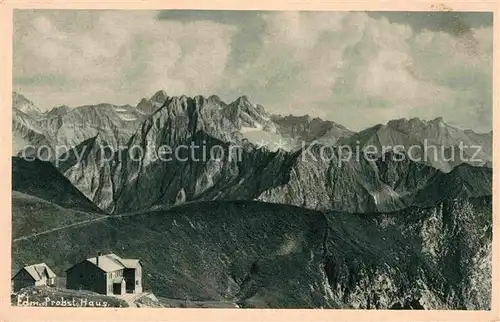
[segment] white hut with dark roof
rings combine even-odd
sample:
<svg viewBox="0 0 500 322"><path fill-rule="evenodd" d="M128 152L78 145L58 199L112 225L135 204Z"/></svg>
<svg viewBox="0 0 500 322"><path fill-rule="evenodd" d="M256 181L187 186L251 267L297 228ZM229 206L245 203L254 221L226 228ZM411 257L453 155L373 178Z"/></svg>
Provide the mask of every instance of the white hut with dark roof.
<svg viewBox="0 0 500 322"><path fill-rule="evenodd" d="M55 282L56 274L44 263L40 263L23 267L12 277L12 281L13 291L16 292L23 288L33 286L54 286Z"/></svg>

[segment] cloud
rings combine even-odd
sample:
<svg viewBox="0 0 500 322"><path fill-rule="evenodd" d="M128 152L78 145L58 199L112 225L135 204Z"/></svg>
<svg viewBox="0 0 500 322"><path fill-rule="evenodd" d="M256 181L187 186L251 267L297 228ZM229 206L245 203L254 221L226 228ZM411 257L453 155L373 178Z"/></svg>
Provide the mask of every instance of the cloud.
<svg viewBox="0 0 500 322"><path fill-rule="evenodd" d="M393 23L385 17L375 18L365 13L275 13L266 15L267 32L264 36L259 56L252 62L243 62L237 69L225 71L232 82L221 86L220 91L246 94L278 113L310 114L331 119L357 130L378 123L383 123L392 118L419 116L425 118L444 116L446 120L483 131L491 130L491 40L491 27L471 29L469 34L458 37L445 31L415 30L408 24Z"/></svg>
<svg viewBox="0 0 500 322"><path fill-rule="evenodd" d="M71 22L64 18L65 13L48 13L32 11L25 15L21 12L16 12L16 35L14 43L14 85L20 88L34 100L44 95L45 109L57 104L78 105L83 103L82 96L90 100L84 103L95 103L99 100L115 103L135 103L143 96L150 95L160 88L165 88L172 94L210 94L212 87L222 75L228 57L231 36L235 27L221 25L210 21L197 21L185 23L157 20L155 12L141 11L132 12L102 11L96 12L91 20L82 21L79 27L72 26L73 31L66 28ZM97 90L91 94L87 89ZM74 93L79 88L82 93ZM73 95L66 95L69 91Z"/></svg>
<svg viewBox="0 0 500 322"><path fill-rule="evenodd" d="M425 14L345 12L179 11L16 11L14 46L14 87L46 109L59 104L77 105L101 102L136 104L139 99L163 88L171 95L217 94L229 101L243 94L275 113L309 114L330 119L356 130L394 118L419 116L426 119L442 116L448 121L481 131L491 130L492 96L492 27L485 14L478 15L471 13Z"/></svg>
<svg viewBox="0 0 500 322"><path fill-rule="evenodd" d="M392 23L403 24L409 25L417 34L425 30L432 31L444 32L454 36L461 36L470 33L473 29L493 26L493 12L399 12L367 12L368 15L376 19L385 18Z"/></svg>

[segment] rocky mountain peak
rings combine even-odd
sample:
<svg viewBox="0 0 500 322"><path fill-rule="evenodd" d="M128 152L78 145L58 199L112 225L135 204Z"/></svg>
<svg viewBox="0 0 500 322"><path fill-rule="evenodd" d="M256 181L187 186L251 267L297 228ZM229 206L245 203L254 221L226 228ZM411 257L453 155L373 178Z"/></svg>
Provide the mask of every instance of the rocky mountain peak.
<svg viewBox="0 0 500 322"><path fill-rule="evenodd" d="M402 118L388 121L387 126L391 128L399 131L408 132L412 130L412 129L416 129L421 128L426 126L426 122L417 117L414 117L409 119L405 118Z"/></svg>
<svg viewBox="0 0 500 322"><path fill-rule="evenodd" d="M164 90L161 90L152 95L150 99L144 98L142 98L136 107L136 110L142 114L146 114L147 115L154 113L157 109L163 106L164 106L168 99L169 98L167 94Z"/></svg>
<svg viewBox="0 0 500 322"><path fill-rule="evenodd" d="M410 132L416 130L423 130L431 126L438 126L442 127L448 125L444 121L443 117L438 117L432 120L422 120L418 117L414 117L409 119L405 118L395 119L397 120L391 120L387 122L387 126L400 131L406 132Z"/></svg>
<svg viewBox="0 0 500 322"><path fill-rule="evenodd" d="M318 117L312 118L310 115L296 116L289 114L285 116L277 114L270 117L276 125L277 124L279 132L286 137L300 141L311 142L315 140L327 144L333 144L338 141L339 138L349 136L354 133L343 126L332 121L322 119Z"/></svg>
<svg viewBox="0 0 500 322"><path fill-rule="evenodd" d="M262 105L258 104L256 104L256 109L260 112L258 113L266 114L267 116L267 112L266 112L264 107Z"/></svg>
<svg viewBox="0 0 500 322"><path fill-rule="evenodd" d="M430 122L437 124L444 123L443 117L438 117L433 120Z"/></svg>
<svg viewBox="0 0 500 322"><path fill-rule="evenodd" d="M298 123L309 124L310 123L312 119L308 114L300 116L296 116L291 114L289 114L285 116L278 114L279 115L274 115L272 116L273 120L277 121L282 120L286 120L290 122Z"/></svg>
<svg viewBox="0 0 500 322"><path fill-rule="evenodd" d="M58 117L67 114L71 109L72 108L66 105L60 105L62 106L57 106L53 107L50 111L44 113L45 117L50 118Z"/></svg>
<svg viewBox="0 0 500 322"><path fill-rule="evenodd" d="M16 92L12 92L12 107L30 116L38 118L42 113L40 109L31 101L29 100L21 94L20 94Z"/></svg>
<svg viewBox="0 0 500 322"><path fill-rule="evenodd" d="M156 108L156 106L149 100L145 98L142 98L140 102L137 104L136 109L139 112L143 114L150 114L154 112Z"/></svg>
<svg viewBox="0 0 500 322"><path fill-rule="evenodd" d="M163 90L158 90L149 100L156 104L161 106L164 104L168 97L167 93Z"/></svg>
<svg viewBox="0 0 500 322"><path fill-rule="evenodd" d="M226 106L226 103L223 101L222 101L220 97L216 95L212 95L208 97L208 102L215 105L222 106Z"/></svg>
<svg viewBox="0 0 500 322"><path fill-rule="evenodd" d="M149 102L151 101L146 98L142 98L139 102L137 106L143 105L148 103Z"/></svg>
<svg viewBox="0 0 500 322"><path fill-rule="evenodd" d="M256 105L252 104L247 96L241 96L235 101L224 107L223 112L226 118L234 124L239 129L244 132L253 131L258 131L263 130L270 133L274 133L277 131L276 126L271 119L269 114L265 111L264 107L260 105Z"/></svg>
<svg viewBox="0 0 500 322"><path fill-rule="evenodd" d="M239 114L241 113L245 113L251 116L260 118L263 117L267 119L269 118L269 114L267 113L262 105L255 105L251 103L248 97L245 95L240 97L233 102L228 105L228 109L235 113Z"/></svg>
<svg viewBox="0 0 500 322"><path fill-rule="evenodd" d="M236 99L234 103L238 104L239 105L252 105L248 97L249 96L243 95Z"/></svg>

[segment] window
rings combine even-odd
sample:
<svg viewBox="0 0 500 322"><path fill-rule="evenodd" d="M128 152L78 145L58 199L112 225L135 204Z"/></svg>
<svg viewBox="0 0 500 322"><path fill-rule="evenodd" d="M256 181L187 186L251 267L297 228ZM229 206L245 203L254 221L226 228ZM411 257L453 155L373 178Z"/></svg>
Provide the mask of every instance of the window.
<svg viewBox="0 0 500 322"><path fill-rule="evenodd" d="M139 280L136 280L136 285L139 285Z"/></svg>

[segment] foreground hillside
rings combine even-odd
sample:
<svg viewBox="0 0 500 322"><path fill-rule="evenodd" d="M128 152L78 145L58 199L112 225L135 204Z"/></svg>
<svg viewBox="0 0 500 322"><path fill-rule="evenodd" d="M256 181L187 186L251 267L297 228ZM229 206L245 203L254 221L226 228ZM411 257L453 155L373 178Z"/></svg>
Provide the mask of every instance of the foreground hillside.
<svg viewBox="0 0 500 322"><path fill-rule="evenodd" d="M327 293L326 277L321 269L322 261L322 248L326 222L322 214L288 206L266 205L250 202L232 203L208 203L187 205L167 212L160 211L139 215L112 218L79 228L63 230L15 243L13 247L14 264L32 261L35 256L43 260L60 274L71 265L86 256L109 251L128 256L140 258L144 264L144 286L158 296L183 299L188 297L192 300L245 300L257 292L263 292L260 306L283 307L332 307L334 303ZM252 287L253 276L261 279ZM55 246L59 251L53 252Z"/></svg>
<svg viewBox="0 0 500 322"><path fill-rule="evenodd" d="M39 198L15 191L12 191L12 238L15 240L30 235L42 233L46 231L86 221L102 218L102 215L98 213L78 211L62 207Z"/></svg>
<svg viewBox="0 0 500 322"><path fill-rule="evenodd" d="M102 218L105 214L79 191L51 163L38 160L29 161L18 157L12 157L12 236L13 240L46 232L64 227Z"/></svg>
<svg viewBox="0 0 500 322"><path fill-rule="evenodd" d="M11 294L11 305L16 306L45 307L63 307L96 308L125 308L129 307L152 308L239 308L235 303L220 301L194 301L187 299L173 299L158 297L151 293L147 292L132 295L122 296L107 296L89 291L73 290L57 287L44 287L28 287L23 289L18 292Z"/></svg>
<svg viewBox="0 0 500 322"><path fill-rule="evenodd" d="M161 210L126 216L115 216L78 227L71 227L13 243L13 264L16 269L21 263L44 261L59 274L83 258L101 252L114 252L120 255L140 258L144 264L144 286L157 296L198 301L223 301L237 303L240 307L339 308L363 308L488 309L491 289L491 197L471 198L465 196L444 201L427 209L414 208L395 213L358 215L343 213L322 213L292 206L247 201L190 203L168 210Z"/></svg>
<svg viewBox="0 0 500 322"><path fill-rule="evenodd" d="M67 208L83 211L102 213L102 211L96 206L84 195L65 177L60 172L56 167L49 162L40 161L39 159L28 160L18 157L12 157L12 190L42 199L56 205Z"/></svg>
<svg viewBox="0 0 500 322"><path fill-rule="evenodd" d="M88 291L77 291L58 288L46 287L31 287L25 288L16 293L11 294L11 304L15 306L48 307L77 307L100 308L114 308L129 307L128 303L122 299L119 299L115 297L106 296L96 293Z"/></svg>

